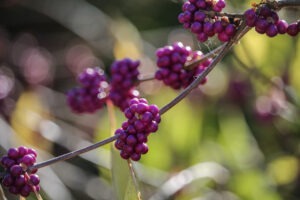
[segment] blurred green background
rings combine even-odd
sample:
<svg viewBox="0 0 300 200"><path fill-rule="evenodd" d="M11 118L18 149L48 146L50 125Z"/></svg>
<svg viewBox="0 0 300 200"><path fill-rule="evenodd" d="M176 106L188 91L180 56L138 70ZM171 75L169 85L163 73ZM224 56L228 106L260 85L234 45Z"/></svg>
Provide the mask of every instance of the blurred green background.
<svg viewBox="0 0 300 200"><path fill-rule="evenodd" d="M158 131L150 136L149 151L135 166L142 193L143 199L210 200L300 200L299 146L300 132L299 114L300 64L299 50L300 46L299 36L293 38L284 34L271 39L252 30L245 36L208 77L208 83L196 89L185 99L164 115ZM98 0L3 0L0 4L0 135L1 155L5 154L8 148L21 145L32 146L39 151L39 162L79 148L109 137L110 127L106 108L94 114L77 115L71 112L65 102L65 91L77 85L76 76L86 67L100 66L108 72L110 64L116 59L127 57L141 60L141 74L146 75L153 74L156 70L155 52L157 48L179 41L205 53L221 44L213 38L204 44L200 44L191 33L183 29L176 19L181 10L182 1L170 0L116 0L112 1ZM41 179L42 195L45 199L86 199L116 199L117 193L112 185L110 144L76 158L40 169L38 173ZM148 81L139 85L142 96L147 98L149 102L162 107L178 95L178 91L174 91L157 81ZM233 0L227 2L226 12L241 13L250 6L250 1ZM279 11L280 17L291 23L299 18L300 9L290 8ZM119 110L115 109L119 127L125 118ZM116 174L121 175L127 171L126 166L118 166ZM19 199L9 194L5 191L8 199ZM33 195L29 199L35 199Z"/></svg>

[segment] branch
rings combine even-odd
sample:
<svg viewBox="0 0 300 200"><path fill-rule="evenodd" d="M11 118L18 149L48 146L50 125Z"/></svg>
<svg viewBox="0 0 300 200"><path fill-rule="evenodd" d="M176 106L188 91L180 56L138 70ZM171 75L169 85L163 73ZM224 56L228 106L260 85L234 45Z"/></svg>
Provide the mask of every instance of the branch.
<svg viewBox="0 0 300 200"><path fill-rule="evenodd" d="M277 0L279 1L268 2L268 4L270 4L274 9L279 10L284 7L299 7L300 5L300 1L298 0Z"/></svg>
<svg viewBox="0 0 300 200"><path fill-rule="evenodd" d="M27 171L31 171L35 169L41 168L55 163L61 161L70 159L79 155L95 149L99 147L109 143L115 140L120 136L117 135L115 135L111 137L99 142L89 146L85 147L81 149L70 152L57 157L55 157L46 161L38 163L28 168Z"/></svg>
<svg viewBox="0 0 300 200"><path fill-rule="evenodd" d="M233 18L240 18L240 19L244 18L244 14L234 13L232 13L218 12L211 10L212 11L202 10L198 10L212 17L216 16Z"/></svg>
<svg viewBox="0 0 300 200"><path fill-rule="evenodd" d="M226 43L225 44L220 53L216 56L208 67L184 90L174 99L169 103L162 108L160 110L160 115L164 114L166 112L178 103L188 95L192 90L198 86L201 82L212 70L222 59L233 46L237 43L239 39L251 29L250 27L247 27L245 21L244 21L239 28L236 34L232 39L232 40Z"/></svg>
<svg viewBox="0 0 300 200"><path fill-rule="evenodd" d="M142 82L153 80L155 79L154 74L150 74L148 75L143 75L138 78L138 81L139 83Z"/></svg>
<svg viewBox="0 0 300 200"><path fill-rule="evenodd" d="M201 63L210 58L217 56L218 53L225 47L226 43L223 44L212 51L210 51L210 52L206 54L198 60L194 60L190 62L185 63L184 69L185 68L186 70L190 70L196 67Z"/></svg>

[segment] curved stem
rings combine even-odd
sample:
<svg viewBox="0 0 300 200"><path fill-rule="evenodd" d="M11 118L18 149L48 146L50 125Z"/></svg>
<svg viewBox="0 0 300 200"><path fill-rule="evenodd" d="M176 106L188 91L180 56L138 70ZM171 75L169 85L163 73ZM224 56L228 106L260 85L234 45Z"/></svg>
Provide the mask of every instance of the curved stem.
<svg viewBox="0 0 300 200"><path fill-rule="evenodd" d="M119 135L115 135L102 141L96 143L92 145L85 147L81 149L70 152L57 157L55 157L46 161L38 163L28 168L27 171L31 171L35 169L41 168L55 163L63 160L67 160L77 156L79 155L95 149L99 147L109 143L117 139Z"/></svg>

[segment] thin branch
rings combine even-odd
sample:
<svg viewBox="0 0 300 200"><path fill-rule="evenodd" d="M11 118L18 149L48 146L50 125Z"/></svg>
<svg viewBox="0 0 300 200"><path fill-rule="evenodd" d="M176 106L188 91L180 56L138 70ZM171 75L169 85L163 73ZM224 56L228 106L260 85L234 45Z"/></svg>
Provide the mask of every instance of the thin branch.
<svg viewBox="0 0 300 200"><path fill-rule="evenodd" d="M184 69L185 68L186 70L190 70L196 67L201 63L210 58L217 56L218 53L225 47L226 43L223 44L215 49L204 55L204 56L197 60L194 60L190 62L185 63Z"/></svg>
<svg viewBox="0 0 300 200"><path fill-rule="evenodd" d="M247 27L245 22L243 22L239 28L236 34L232 39L232 40L226 43L222 50L218 56L216 56L208 67L186 88L174 99L169 103L162 108L160 110L160 114L162 115L178 103L188 95L192 90L198 86L201 82L212 70L222 59L233 46L237 43L239 39L251 29L250 27Z"/></svg>
<svg viewBox="0 0 300 200"><path fill-rule="evenodd" d="M299 7L300 5L300 1L298 0L281 0L277 1L272 1L267 3L270 4L274 9L279 10L284 7Z"/></svg>
<svg viewBox="0 0 300 200"><path fill-rule="evenodd" d="M216 16L224 17L235 18L240 18L240 19L244 18L244 14L236 13L232 13L218 12L211 10L212 11L202 10L198 10L208 15L213 17Z"/></svg>
<svg viewBox="0 0 300 200"><path fill-rule="evenodd" d="M115 135L102 141L96 143L92 145L85 147L81 149L70 152L57 157L55 157L46 161L38 163L28 168L27 171L31 171L35 169L41 168L55 163L61 161L70 159L75 157L79 155L95 149L99 147L109 143L115 140L120 136L117 135Z"/></svg>
<svg viewBox="0 0 300 200"><path fill-rule="evenodd" d="M154 74L147 74L149 75L144 75L139 77L138 80L139 83L142 82L153 80L155 79L155 78Z"/></svg>

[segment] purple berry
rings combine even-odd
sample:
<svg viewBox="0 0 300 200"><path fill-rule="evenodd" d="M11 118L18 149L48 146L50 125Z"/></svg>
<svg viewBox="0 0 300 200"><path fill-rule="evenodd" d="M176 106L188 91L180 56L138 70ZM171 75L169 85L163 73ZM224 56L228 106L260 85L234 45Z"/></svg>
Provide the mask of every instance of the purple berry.
<svg viewBox="0 0 300 200"><path fill-rule="evenodd" d="M15 164L16 162L12 159L11 159L7 156L3 156L1 159L1 163L5 168L9 168Z"/></svg>
<svg viewBox="0 0 300 200"><path fill-rule="evenodd" d="M3 185L7 187L12 186L10 185L14 184L14 179L10 174L6 174L3 179L2 182Z"/></svg>
<svg viewBox="0 0 300 200"><path fill-rule="evenodd" d="M35 186L36 186L40 183L40 179L39 179L38 175L34 174L31 174L30 177L30 179L29 179L31 183Z"/></svg>
<svg viewBox="0 0 300 200"><path fill-rule="evenodd" d="M205 18L206 18L206 14L200 11L196 11L198 12L195 12L194 16L194 20L200 22L204 22Z"/></svg>
<svg viewBox="0 0 300 200"><path fill-rule="evenodd" d="M28 148L23 146L19 146L21 147L18 147L19 156L22 157L28 153Z"/></svg>
<svg viewBox="0 0 300 200"><path fill-rule="evenodd" d="M217 21L213 24L214 30L215 33L219 33L223 32L224 28L221 21Z"/></svg>
<svg viewBox="0 0 300 200"><path fill-rule="evenodd" d="M10 186L9 188L9 192L13 194L18 195L20 193L20 189L18 187L14 186Z"/></svg>
<svg viewBox="0 0 300 200"><path fill-rule="evenodd" d="M192 23L191 27L191 31L194 33L198 33L202 31L202 23L198 22L193 22L195 23Z"/></svg>
<svg viewBox="0 0 300 200"><path fill-rule="evenodd" d="M225 31L218 34L218 39L223 42L225 42L229 41L230 37L227 35Z"/></svg>
<svg viewBox="0 0 300 200"><path fill-rule="evenodd" d="M278 30L276 25L272 24L268 26L270 27L267 28L266 34L270 37L273 37L277 35L278 34Z"/></svg>
<svg viewBox="0 0 300 200"><path fill-rule="evenodd" d="M12 159L16 160L19 156L19 152L17 148L10 148L8 151L7 156L8 154L8 158L9 157Z"/></svg>
<svg viewBox="0 0 300 200"><path fill-rule="evenodd" d="M213 31L213 24L209 22L205 22L203 26L203 32L207 34Z"/></svg>
<svg viewBox="0 0 300 200"><path fill-rule="evenodd" d="M126 140L126 142L127 144L132 146L136 144L137 142L137 140L135 136L131 135L129 135Z"/></svg>
<svg viewBox="0 0 300 200"><path fill-rule="evenodd" d="M233 36L235 34L236 28L233 24L228 24L225 29L225 33L229 36Z"/></svg>
<svg viewBox="0 0 300 200"><path fill-rule="evenodd" d="M215 5L218 7L223 8L221 9L225 8L226 4L224 0L219 0Z"/></svg>
<svg viewBox="0 0 300 200"><path fill-rule="evenodd" d="M22 163L28 166L32 166L35 162L35 156L34 158L33 154L28 154L24 156L21 160Z"/></svg>
<svg viewBox="0 0 300 200"><path fill-rule="evenodd" d="M19 165L13 165L10 169L10 173L13 177L17 177L21 175L23 171L22 167Z"/></svg>
<svg viewBox="0 0 300 200"><path fill-rule="evenodd" d="M287 30L288 26L288 23L284 20L279 20L277 24L277 29L279 34L285 34Z"/></svg>
<svg viewBox="0 0 300 200"><path fill-rule="evenodd" d="M128 155L124 150L121 150L120 154L123 159L129 159L130 157L129 153Z"/></svg>
<svg viewBox="0 0 300 200"><path fill-rule="evenodd" d="M141 156L140 154L134 153L132 154L131 154L130 158L135 161L136 161L140 160Z"/></svg>
<svg viewBox="0 0 300 200"><path fill-rule="evenodd" d="M255 28L255 29L257 32L262 34L265 33L269 25L267 21L264 19L259 19L256 21Z"/></svg>
<svg viewBox="0 0 300 200"><path fill-rule="evenodd" d="M197 39L201 42L204 42L208 40L208 37L206 33L202 32L197 35Z"/></svg>
<svg viewBox="0 0 300 200"><path fill-rule="evenodd" d="M20 187L26 184L26 180L24 175L21 175L17 177L14 184L16 185L14 186Z"/></svg>
<svg viewBox="0 0 300 200"><path fill-rule="evenodd" d="M289 24L289 25L286 32L291 36L296 36L298 33L299 32L297 23L291 23L293 24Z"/></svg>
<svg viewBox="0 0 300 200"><path fill-rule="evenodd" d="M30 185L28 184L24 185L21 189L20 194L24 197L30 196L29 195L32 190Z"/></svg>

